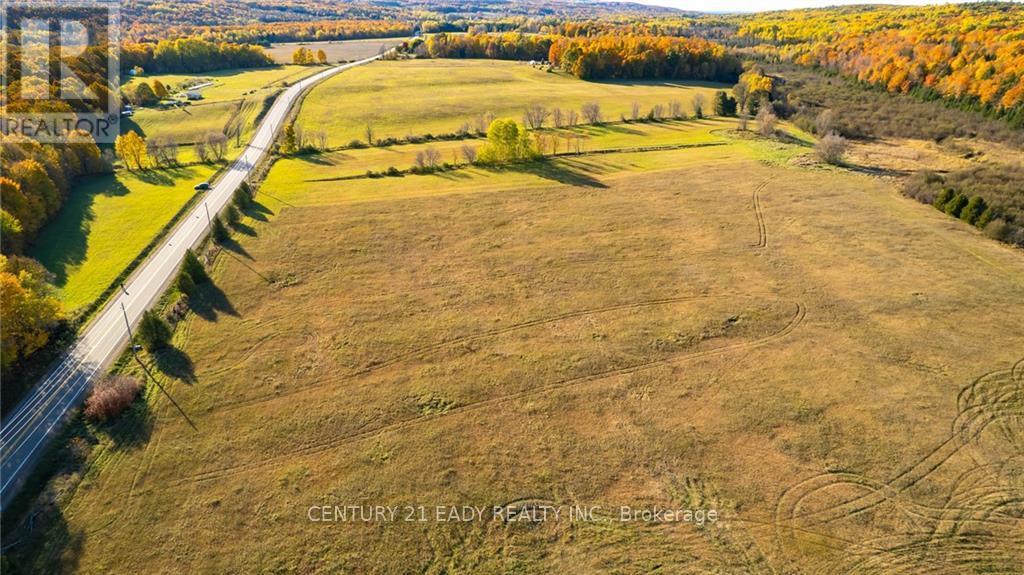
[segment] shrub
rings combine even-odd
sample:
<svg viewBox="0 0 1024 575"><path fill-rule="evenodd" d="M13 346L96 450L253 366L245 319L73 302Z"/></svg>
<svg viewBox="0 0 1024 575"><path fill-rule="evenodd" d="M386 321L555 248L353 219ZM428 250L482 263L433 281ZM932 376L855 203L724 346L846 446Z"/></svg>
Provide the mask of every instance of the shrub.
<svg viewBox="0 0 1024 575"><path fill-rule="evenodd" d="M987 208L987 206L983 198L979 196L972 196L960 214L960 218L964 221L970 224L975 225Z"/></svg>
<svg viewBox="0 0 1024 575"><path fill-rule="evenodd" d="M816 143L815 150L820 159L829 164L838 165L842 164L843 158L848 148L848 144L847 140L835 132L829 132Z"/></svg>
<svg viewBox="0 0 1024 575"><path fill-rule="evenodd" d="M122 375L113 375L102 378L94 385L90 394L85 403L84 414L90 419L96 421L102 421L118 417L135 399L142 386L138 380L133 377Z"/></svg>
<svg viewBox="0 0 1024 575"><path fill-rule="evenodd" d="M954 190L950 188L944 188L936 197L932 205L941 211L944 211L946 204L952 200L956 194Z"/></svg>
<svg viewBox="0 0 1024 575"><path fill-rule="evenodd" d="M365 143L357 139L354 139L349 142L348 147L351 148L360 149L368 147Z"/></svg>
<svg viewBox="0 0 1024 575"><path fill-rule="evenodd" d="M183 263L182 271L188 274L196 284L202 284L210 279L203 265L194 251L190 249L186 251Z"/></svg>
<svg viewBox="0 0 1024 575"><path fill-rule="evenodd" d="M216 243L222 243L227 242L230 238L230 233L220 216L215 216L212 221L212 234L213 238Z"/></svg>
<svg viewBox="0 0 1024 575"><path fill-rule="evenodd" d="M967 205L969 200L968 200L967 196L962 193L957 193L950 201L945 204L944 211L946 214L954 217L960 217L960 214Z"/></svg>
<svg viewBox="0 0 1024 575"><path fill-rule="evenodd" d="M138 330L138 336L144 348L148 351L154 351L166 346L170 341L172 336L172 332L170 327L165 320L152 310L147 310L143 315Z"/></svg>
<svg viewBox="0 0 1024 575"><path fill-rule="evenodd" d="M397 176L401 175L401 171L396 168L397 167L391 166L387 169L387 172L386 172L388 176Z"/></svg>

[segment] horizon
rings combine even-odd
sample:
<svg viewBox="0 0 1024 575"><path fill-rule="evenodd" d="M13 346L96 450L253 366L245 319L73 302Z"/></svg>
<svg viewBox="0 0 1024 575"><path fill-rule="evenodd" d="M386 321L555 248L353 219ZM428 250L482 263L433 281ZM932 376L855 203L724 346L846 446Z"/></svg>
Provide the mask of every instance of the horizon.
<svg viewBox="0 0 1024 575"><path fill-rule="evenodd" d="M965 3L971 0L953 0L943 1L921 0L891 0L884 2L866 2L858 0L704 0L697 2L685 0L615 0L646 5L663 7L695 12L718 13L752 13L769 11L832 7L837 6L862 5L876 5L921 6ZM1005 0L1009 3L1020 3L1024 0Z"/></svg>

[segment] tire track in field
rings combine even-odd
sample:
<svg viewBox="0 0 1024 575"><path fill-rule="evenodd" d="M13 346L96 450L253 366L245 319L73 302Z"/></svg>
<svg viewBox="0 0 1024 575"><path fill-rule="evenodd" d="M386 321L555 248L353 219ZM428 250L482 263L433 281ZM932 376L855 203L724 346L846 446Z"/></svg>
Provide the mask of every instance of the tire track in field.
<svg viewBox="0 0 1024 575"><path fill-rule="evenodd" d="M761 192L766 188L773 178L769 177L764 180L755 187L752 194L753 205L758 229L758 241L751 247L758 248L766 248L768 242L766 225L763 210L760 199Z"/></svg>
<svg viewBox="0 0 1024 575"><path fill-rule="evenodd" d="M1023 360L1014 364L1013 368L989 372L977 378L959 392L957 398L958 413L952 423L949 437L917 462L886 483L875 482L860 475L849 473L823 473L808 478L782 491L776 506L775 525L777 541L782 547L796 532L849 517L871 509L884 502L895 502L902 510L907 504L899 499L900 494L927 477L966 446L970 444L992 423L1021 417L1024 413L1021 402L1021 386L1014 373ZM927 507L912 502L910 506L920 517L936 522L931 534L917 540L913 545L933 545L937 542L963 536L959 530L966 524L982 524L1005 528L1019 528L1020 518L1013 512L999 513L1000 509L1020 504L1023 498L1004 489L989 486L973 487L969 491L988 491L959 503L966 493L956 493L961 485L971 474L992 464L977 466L960 475L942 508ZM826 489L841 485L852 486L869 492L817 510L798 515L798 510L808 498ZM939 529L945 525L947 533L939 536ZM881 554L890 556L897 548L893 548ZM871 558L861 558L860 563ZM937 510L938 516L930 516Z"/></svg>
<svg viewBox="0 0 1024 575"><path fill-rule="evenodd" d="M171 482L172 487L219 479L241 473L275 466L283 462L324 452L339 446L376 437L384 434L402 430L438 419L474 412L523 398L565 389L614 377L640 372L655 367L674 364L695 359L720 355L735 351L765 346L787 336L802 323L806 315L806 309L802 303L796 303L793 316L780 330L758 339L723 346L719 348L651 361L569 379L533 388L493 397L457 406L444 413L423 415L354 433L348 433L290 450L264 459L197 473Z"/></svg>
<svg viewBox="0 0 1024 575"><path fill-rule="evenodd" d="M776 517L780 524L799 520L806 525L815 525L831 522L869 509L900 494L924 479L982 433L989 424L1002 418L1021 414L1019 401L1005 400L1005 393L1012 393L1016 390L1010 390L997 396L996 401L972 405L962 410L953 421L950 436L916 463L879 488L871 489L870 493L818 510L798 515L796 511L805 500L821 490L841 484L867 486L874 485L873 481L862 476L846 473L824 473L813 476L800 482L783 492L777 505Z"/></svg>
<svg viewBox="0 0 1024 575"><path fill-rule="evenodd" d="M411 359L425 356L445 349L494 337L521 330L565 320L618 311L632 310L697 300L720 298L725 296L711 295L695 295L655 299L642 302L625 303L574 311L530 320L465 336L445 340L424 346L399 354L336 378L319 379L306 385L298 386L279 393L264 395L240 400L221 403L211 407L210 412L219 412L231 411L290 396L300 392L340 383L371 374Z"/></svg>

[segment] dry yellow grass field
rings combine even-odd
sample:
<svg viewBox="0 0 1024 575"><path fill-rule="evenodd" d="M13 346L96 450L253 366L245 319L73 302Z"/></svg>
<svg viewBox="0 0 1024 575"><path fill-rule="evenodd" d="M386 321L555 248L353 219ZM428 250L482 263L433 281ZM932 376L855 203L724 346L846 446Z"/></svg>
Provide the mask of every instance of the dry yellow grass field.
<svg viewBox="0 0 1024 575"><path fill-rule="evenodd" d="M544 170L457 173L304 185L287 161L273 169L239 243L216 260L215 282L176 336L175 377L160 376L195 428L152 388L146 410L94 435L98 445L73 492L60 493L60 517L40 539L31 566L41 571L181 573L1011 573L1022 565L1022 426L1024 263L1021 254L932 209L901 197L885 181L839 170L766 161L786 154L737 141L722 147L551 161ZM523 503L600 509L591 516L524 523L493 518L492 508ZM399 505L396 520L311 522L311 507ZM715 523L622 521L620 507L716 510ZM438 506L482 506L485 519L438 521Z"/></svg>

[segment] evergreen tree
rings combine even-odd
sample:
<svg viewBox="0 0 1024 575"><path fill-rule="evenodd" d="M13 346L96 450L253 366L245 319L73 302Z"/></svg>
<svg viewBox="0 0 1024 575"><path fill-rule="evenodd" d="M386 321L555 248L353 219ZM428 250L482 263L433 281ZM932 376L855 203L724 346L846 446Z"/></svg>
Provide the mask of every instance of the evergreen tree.
<svg viewBox="0 0 1024 575"><path fill-rule="evenodd" d="M170 342L172 335L172 331L168 323L153 310L147 310L144 314L137 330L139 338L144 348L148 351L154 351L164 347Z"/></svg>
<svg viewBox="0 0 1024 575"><path fill-rule="evenodd" d="M182 267L182 271L188 274L196 284L200 284L209 281L209 277L203 265L196 254L190 249L186 251Z"/></svg>

